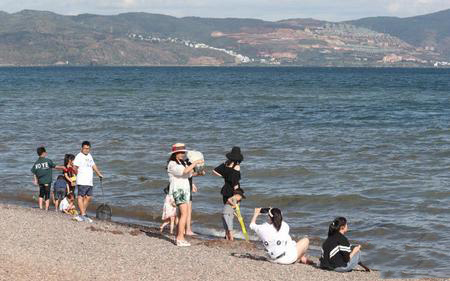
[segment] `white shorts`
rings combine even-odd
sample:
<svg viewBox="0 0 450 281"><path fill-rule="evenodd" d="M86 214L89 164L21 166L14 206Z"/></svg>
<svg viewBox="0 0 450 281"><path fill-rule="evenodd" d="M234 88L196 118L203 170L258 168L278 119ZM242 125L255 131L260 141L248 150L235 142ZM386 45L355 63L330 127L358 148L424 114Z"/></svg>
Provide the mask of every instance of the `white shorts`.
<svg viewBox="0 0 450 281"><path fill-rule="evenodd" d="M298 256L296 242L294 241L290 241L292 242L288 245L286 247L285 255L280 258L275 260L271 260L271 262L282 264L291 264L295 263L298 259Z"/></svg>

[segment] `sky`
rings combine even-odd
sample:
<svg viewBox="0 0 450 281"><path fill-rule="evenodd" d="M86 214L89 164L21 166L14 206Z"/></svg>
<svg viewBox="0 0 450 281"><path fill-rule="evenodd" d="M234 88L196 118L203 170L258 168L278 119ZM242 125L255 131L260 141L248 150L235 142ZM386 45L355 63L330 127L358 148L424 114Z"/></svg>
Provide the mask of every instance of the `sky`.
<svg viewBox="0 0 450 281"><path fill-rule="evenodd" d="M391 16L406 17L430 13L450 8L450 0L18 0L0 0L0 10L10 13L18 12L24 9L44 10L66 15L74 15L86 13L109 15L127 12L142 12L166 14L178 17L191 16L222 18L226 17L253 18L268 20L278 20L292 18L312 18L333 21L341 21L373 16Z"/></svg>

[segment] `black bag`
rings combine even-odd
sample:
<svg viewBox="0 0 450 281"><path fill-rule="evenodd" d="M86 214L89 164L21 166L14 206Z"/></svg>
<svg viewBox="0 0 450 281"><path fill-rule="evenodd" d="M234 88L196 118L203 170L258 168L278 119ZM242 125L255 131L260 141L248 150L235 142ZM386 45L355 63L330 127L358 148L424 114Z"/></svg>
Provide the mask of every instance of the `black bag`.
<svg viewBox="0 0 450 281"><path fill-rule="evenodd" d="M104 193L102 183L102 178L100 178L100 184L102 192L102 199L103 203L97 208L96 213L96 218L100 220L112 221L111 220L112 216L112 211L111 207L107 204L105 202L104 197Z"/></svg>
<svg viewBox="0 0 450 281"><path fill-rule="evenodd" d="M112 210L110 206L104 203L97 208L96 213L96 218L100 220L112 221L111 220L112 214Z"/></svg>

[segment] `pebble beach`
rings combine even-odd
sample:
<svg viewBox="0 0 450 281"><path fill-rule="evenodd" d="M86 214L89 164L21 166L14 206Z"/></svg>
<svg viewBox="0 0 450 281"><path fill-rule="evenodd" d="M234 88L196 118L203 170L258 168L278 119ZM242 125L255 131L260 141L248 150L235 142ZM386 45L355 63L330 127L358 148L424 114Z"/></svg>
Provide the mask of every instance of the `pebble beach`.
<svg viewBox="0 0 450 281"><path fill-rule="evenodd" d="M336 273L301 264L285 265L274 264L264 260L264 252L254 244L242 241L228 242L221 240L190 239L192 247L175 247L170 236L148 228L95 220L91 223L73 221L69 216L60 213L7 204L0 204L0 261L0 280L180 280L302 280L309 281L330 280L369 281L380 280L378 272L368 273L358 270L348 273ZM312 257L316 262L318 257ZM421 279L425 280L439 280L437 279Z"/></svg>

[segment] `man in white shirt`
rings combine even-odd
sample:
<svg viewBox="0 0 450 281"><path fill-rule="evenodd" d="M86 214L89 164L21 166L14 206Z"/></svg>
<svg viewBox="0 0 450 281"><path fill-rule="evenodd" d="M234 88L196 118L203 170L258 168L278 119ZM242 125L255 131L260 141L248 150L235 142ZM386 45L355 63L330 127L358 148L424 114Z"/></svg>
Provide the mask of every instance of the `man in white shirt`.
<svg viewBox="0 0 450 281"><path fill-rule="evenodd" d="M85 221L92 222L92 220L86 216L86 211L92 197L93 193L93 170L101 180L103 176L96 166L94 161L90 153L91 144L87 141L83 141L81 148L81 152L77 154L75 158L73 163L75 168L77 172L76 183L78 191L78 204L80 211L80 215L76 217L76 220L81 221Z"/></svg>

